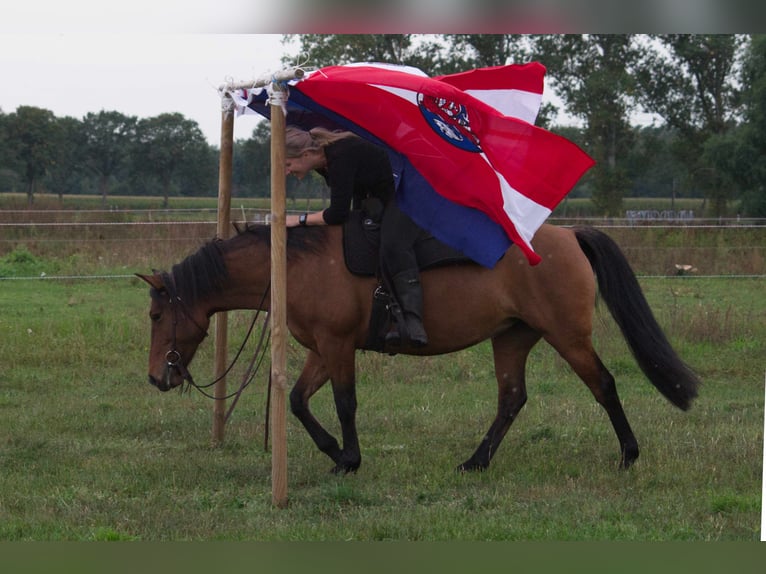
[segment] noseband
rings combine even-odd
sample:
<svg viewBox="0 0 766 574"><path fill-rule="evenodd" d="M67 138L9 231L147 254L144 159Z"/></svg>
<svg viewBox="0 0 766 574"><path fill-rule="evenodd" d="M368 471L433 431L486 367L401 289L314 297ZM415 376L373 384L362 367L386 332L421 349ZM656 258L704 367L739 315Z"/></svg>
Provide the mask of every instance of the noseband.
<svg viewBox="0 0 766 574"><path fill-rule="evenodd" d="M170 388L170 373L174 368L187 384L189 388L193 387L209 398L217 400L225 400L237 395L247 384L243 382L241 389L224 397L211 396L205 389L209 388L225 378L239 358L252 334L260 312L255 314L247 333L237 353L227 368L213 381L204 385L199 385L194 381L177 348L177 328L179 320L179 312L192 322L203 335L202 341L208 336L208 332L195 320L178 294L174 278L170 273L164 272L161 276L169 298L169 303L173 311L173 327L171 348L165 355L166 362L165 377L166 385ZM260 354L266 329L263 331L256 353L256 357ZM265 290L258 308L262 307L270 289L270 284Z"/></svg>
<svg viewBox="0 0 766 574"><path fill-rule="evenodd" d="M179 319L179 312L192 322L203 335L203 341L208 335L208 331L201 326L191 315L187 310L184 303L178 294L174 279L172 275L168 273L162 273L162 279L169 298L169 303L173 311L173 325L171 349L165 354L166 362L165 379L169 388L170 384L170 373L174 369L180 374L183 380L187 382L191 386L197 387L188 369L185 364L181 359L181 355L177 348L177 330Z"/></svg>

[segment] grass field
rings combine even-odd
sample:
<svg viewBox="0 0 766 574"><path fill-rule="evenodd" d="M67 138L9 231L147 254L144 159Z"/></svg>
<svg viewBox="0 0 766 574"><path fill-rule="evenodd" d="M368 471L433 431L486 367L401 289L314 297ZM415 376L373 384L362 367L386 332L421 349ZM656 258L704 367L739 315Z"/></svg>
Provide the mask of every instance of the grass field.
<svg viewBox="0 0 766 574"><path fill-rule="evenodd" d="M553 351L541 343L531 355L528 377L529 400L486 473L462 475L452 470L474 450L494 415L495 385L488 345L447 356L418 359L359 353L358 422L364 463L357 474L341 477L329 474L330 462L288 414L288 509L271 507L270 454L264 450L265 376L259 376L236 407L222 446L211 446L211 401L198 394L161 394L145 383L149 337L147 288L130 274L175 262L170 251L146 251L138 234L134 243L94 241L71 246L63 236L54 248L42 239L15 244L0 255L0 276L21 277L0 282L0 540L286 541L617 540L642 541L675 540L755 541L759 538L762 468L766 339L766 301L763 278L673 277L645 277L640 280L659 320L682 356L698 371L705 384L693 409L684 414L670 405L642 377L606 311L600 307L595 336L598 351L615 376L625 409L643 451L630 471L618 471L618 445L606 415ZM698 233L693 242L648 230L657 242L728 253L726 239ZM338 432L330 392L323 389L312 403L319 419ZM192 366L197 381L212 379L212 341L206 343ZM238 345L251 314L231 313L231 350ZM117 278L33 279L29 277L101 272ZM663 249L642 257L638 248L632 255L640 268L665 258ZM288 368L295 377L302 363L302 350L291 344ZM733 239L738 246L764 246L762 234ZM195 241L188 234L171 243L177 255ZM643 235L635 247L650 248ZM709 264L717 269L732 265L718 261Z"/></svg>
<svg viewBox="0 0 766 574"><path fill-rule="evenodd" d="M643 450L638 463L628 472L617 471L617 444L604 413L550 350L542 346L533 353L529 376L530 399L487 473L459 475L452 469L474 449L494 412L494 383L488 348L482 346L450 356L421 359L363 354L359 361L359 424L364 460L358 475L338 477L327 474L331 463L289 417L289 509L279 512L270 505L270 456L263 448L265 397L263 377L247 391L229 423L224 445L211 447L211 403L200 395L159 394L144 381L148 333L145 289L135 281L3 282L0 303L3 338L0 401L0 539L9 540L666 540L757 540L759 529L763 416L764 305L761 282L750 280L675 280L646 281L646 290L682 354L697 367L706 385L689 413L677 412L643 380L607 318L599 322L597 345L617 378L625 407ZM318 415L336 430L329 392L321 392L314 402ZM212 360L209 344L194 363L197 380L210 380ZM248 316L232 313L232 331L241 333ZM297 373L302 352L291 347L290 370ZM706 321L690 319L703 311ZM743 301L758 302L746 310Z"/></svg>

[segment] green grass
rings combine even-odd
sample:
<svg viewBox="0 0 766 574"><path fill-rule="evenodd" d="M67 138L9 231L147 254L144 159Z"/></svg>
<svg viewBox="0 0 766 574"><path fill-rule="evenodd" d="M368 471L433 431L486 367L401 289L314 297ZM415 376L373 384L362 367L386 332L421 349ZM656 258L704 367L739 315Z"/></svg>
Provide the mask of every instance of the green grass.
<svg viewBox="0 0 766 574"><path fill-rule="evenodd" d="M328 473L331 464L288 413L288 509L271 506L270 453L264 451L265 384L263 375L247 390L228 424L223 446L211 446L212 402L198 394L161 394L147 385L148 299L146 288L137 279L0 281L0 540L138 540L147 541L188 540L362 540L433 541L456 540L757 540L759 535L764 410L763 403L766 312L762 279L643 279L645 290L670 338L705 380L699 399L687 414L674 409L642 377L602 308L596 323L596 346L618 379L618 388L643 452L630 472L618 471L618 445L606 416L587 391L549 347L541 345L532 352L528 377L529 400L487 472L462 475L453 468L472 453L494 414L495 386L487 344L448 356L418 359L359 353L358 420L363 460L359 473L339 478ZM329 389L322 389L311 405L333 433L338 430ZM199 382L212 377L212 343L208 341L191 367ZM230 346L237 347L251 314L231 313ZM287 365L293 377L299 370L303 351L291 345ZM715 321L699 322L699 313L713 314Z"/></svg>
<svg viewBox="0 0 766 574"><path fill-rule="evenodd" d="M618 444L605 414L582 384L549 346L538 344L529 359L528 401L486 473L461 475L453 470L474 451L494 415L496 390L489 346L485 344L449 356L421 358L358 354L358 423L363 459L359 473L341 478L330 474L331 461L318 451L301 426L288 414L288 508L280 510L271 505L271 453L264 450L266 397L264 372L245 393L227 425L224 444L212 446L212 402L199 394L160 393L146 383L149 337L147 286L131 274L169 267L213 235L215 227L203 222L181 226L3 227L0 265L0 541L176 541L189 540L264 541L653 540L752 541L759 538L764 411L764 358L766 354L766 302L763 278L703 277L709 275L763 275L766 245L762 230L675 230L646 227L608 230L630 257L643 286L659 320L681 355L699 372L704 384L691 411L684 413L669 405L642 376L603 305L598 308L594 337L599 354L615 376L625 409L641 447L641 457L629 472L618 471ZM328 387L316 395L311 407L332 433L339 431ZM213 379L213 339L204 344L191 367L198 383ZM230 313L230 357L240 342L252 314ZM304 351L292 343L288 350L288 375L298 376ZM698 273L677 277L674 263L693 263ZM229 377L230 391L237 386L242 368ZM112 275L112 279L74 277Z"/></svg>

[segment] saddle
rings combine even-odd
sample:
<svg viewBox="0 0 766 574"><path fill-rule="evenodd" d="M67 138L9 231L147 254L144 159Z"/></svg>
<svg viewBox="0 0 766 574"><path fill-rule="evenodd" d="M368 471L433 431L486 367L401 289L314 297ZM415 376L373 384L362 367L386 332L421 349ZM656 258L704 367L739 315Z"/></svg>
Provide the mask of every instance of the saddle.
<svg viewBox="0 0 766 574"><path fill-rule="evenodd" d="M381 352L385 351L385 336L395 319L394 315L398 309L398 305L386 286L380 275L379 262L380 224L365 216L363 211L353 210L343 229L343 250L345 264L351 273L358 276L378 276L378 285L373 294L373 302L368 334L364 349ZM473 264L472 260L457 250L445 244L424 231L415 243L414 250L420 271L448 265Z"/></svg>

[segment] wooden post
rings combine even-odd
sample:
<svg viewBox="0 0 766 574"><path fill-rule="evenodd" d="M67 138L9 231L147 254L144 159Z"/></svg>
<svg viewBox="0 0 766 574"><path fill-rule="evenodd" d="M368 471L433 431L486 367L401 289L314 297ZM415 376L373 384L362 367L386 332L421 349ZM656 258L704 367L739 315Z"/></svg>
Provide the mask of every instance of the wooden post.
<svg viewBox="0 0 766 574"><path fill-rule="evenodd" d="M271 104L271 288L271 306L270 317L272 334L271 345L271 369L272 383L271 406L272 446L272 504L278 507L285 507L287 503L287 457L286 434L286 391L287 387L286 360L287 329L286 324L286 245L285 152L285 117L282 107L285 95L284 89L274 82Z"/></svg>
<svg viewBox="0 0 766 574"><path fill-rule="evenodd" d="M217 218L217 237L223 239L228 237L230 230L231 184L233 160L233 142L234 108L232 99L225 94L222 98L222 114L219 171L219 184ZM227 367L228 359L227 349L228 317L226 313L217 313L215 317L215 375L217 379L221 377L215 385L214 390L213 421L212 440L214 445L220 445L224 439L226 405L224 397L226 396L226 381L223 375Z"/></svg>
<svg viewBox="0 0 766 574"><path fill-rule="evenodd" d="M272 504L281 508L287 507L287 451L286 428L286 395L287 385L286 362L287 337L286 314L286 249L285 148L285 118L282 105L286 105L287 91L280 83L302 78L305 72L299 68L293 68L264 76L251 82L228 83L219 87L220 93L231 101L230 93L235 90L243 90L272 86L272 96L270 104L271 131L271 304L269 321L271 330L271 379L270 416L272 447ZM224 113L221 148L221 174L227 173L230 179L233 139L233 122ZM230 192L226 192L226 203L227 231L230 206ZM219 231L222 205L219 195ZM223 165L225 156L228 162L225 171ZM230 149L224 154L224 145L228 145ZM231 184L229 179L226 188L230 190Z"/></svg>

